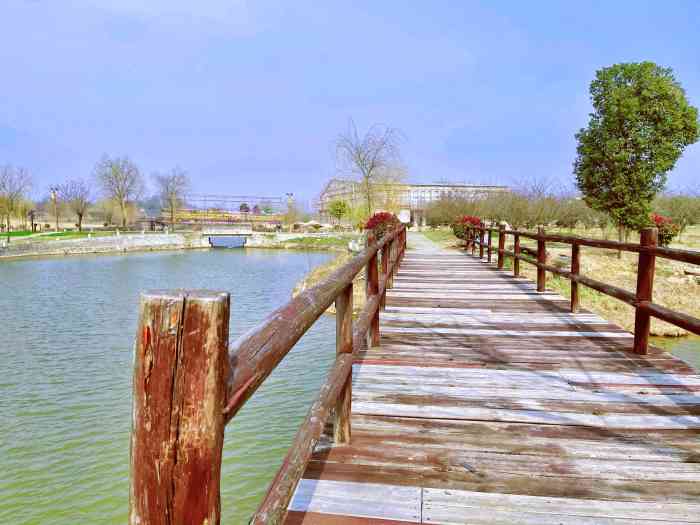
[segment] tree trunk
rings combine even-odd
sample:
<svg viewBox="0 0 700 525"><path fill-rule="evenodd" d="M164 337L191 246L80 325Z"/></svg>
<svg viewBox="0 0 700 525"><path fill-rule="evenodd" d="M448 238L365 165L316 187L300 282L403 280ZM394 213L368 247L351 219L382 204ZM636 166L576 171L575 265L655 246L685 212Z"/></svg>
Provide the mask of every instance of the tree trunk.
<svg viewBox="0 0 700 525"><path fill-rule="evenodd" d="M7 242L9 245L11 237L10 236L10 216L8 213L7 218Z"/></svg>
<svg viewBox="0 0 700 525"><path fill-rule="evenodd" d="M126 204L124 201L120 201L120 207L122 215L122 228L126 230L127 221L126 208Z"/></svg>
<svg viewBox="0 0 700 525"><path fill-rule="evenodd" d="M624 225L620 224L618 224L618 240L621 244L623 242L625 233L625 229ZM618 250L617 256L619 260L620 259L622 258L622 250Z"/></svg>
<svg viewBox="0 0 700 525"><path fill-rule="evenodd" d="M83 216L82 214L78 214L78 226L79 232L82 232L82 224Z"/></svg>

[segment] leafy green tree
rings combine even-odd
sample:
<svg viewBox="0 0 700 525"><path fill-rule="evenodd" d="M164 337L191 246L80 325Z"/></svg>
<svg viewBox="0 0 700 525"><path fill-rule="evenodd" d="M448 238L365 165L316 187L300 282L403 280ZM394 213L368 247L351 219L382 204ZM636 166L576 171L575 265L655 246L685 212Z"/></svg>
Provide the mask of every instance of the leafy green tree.
<svg viewBox="0 0 700 525"><path fill-rule="evenodd" d="M337 199L330 202L328 207L328 211L329 215L339 221L345 216L350 213L350 207L347 202L341 199Z"/></svg>
<svg viewBox="0 0 700 525"><path fill-rule="evenodd" d="M576 133L578 154L574 166L577 183L587 204L597 210L607 213L618 227L620 241L624 238L625 228L639 229L650 224L651 203L655 196L665 185L668 172L672 169L685 148L698 140L698 110L688 103L683 89L674 77L671 68L663 68L651 62L617 64L597 71L595 80L589 85L593 109L588 126Z"/></svg>
<svg viewBox="0 0 700 525"><path fill-rule="evenodd" d="M688 226L700 223L700 198L689 195L672 195L668 196L664 195L659 197L654 203L654 208L662 214L668 216L679 229L678 233L679 241Z"/></svg>

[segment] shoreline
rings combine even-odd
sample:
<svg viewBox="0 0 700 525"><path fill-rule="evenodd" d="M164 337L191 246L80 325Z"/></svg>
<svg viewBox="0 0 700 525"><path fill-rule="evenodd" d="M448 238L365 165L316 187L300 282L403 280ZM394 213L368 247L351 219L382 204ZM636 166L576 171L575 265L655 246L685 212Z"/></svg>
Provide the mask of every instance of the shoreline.
<svg viewBox="0 0 700 525"><path fill-rule="evenodd" d="M111 236L66 240L58 240L16 243L0 249L0 261L7 261L102 254L110 255L145 252L220 249L240 249L238 248L219 248L212 246L207 235L190 232L188 233L171 233L125 234ZM242 249L257 249L334 252L339 254L347 252L347 245L356 236L322 236L311 234L255 234L247 239Z"/></svg>

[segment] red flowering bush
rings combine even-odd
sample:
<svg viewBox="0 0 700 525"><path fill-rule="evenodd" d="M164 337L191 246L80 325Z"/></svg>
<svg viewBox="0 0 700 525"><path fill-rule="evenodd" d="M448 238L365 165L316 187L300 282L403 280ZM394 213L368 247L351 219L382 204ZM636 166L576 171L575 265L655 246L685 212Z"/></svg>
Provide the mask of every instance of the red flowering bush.
<svg viewBox="0 0 700 525"><path fill-rule="evenodd" d="M469 215L465 215L457 218L452 224L451 227L455 236L460 239L466 239L467 232L470 227L477 226L481 226L481 219L478 217Z"/></svg>
<svg viewBox="0 0 700 525"><path fill-rule="evenodd" d="M680 226L674 223L671 218L654 213L652 213L650 217L653 224L658 230L658 241L660 246L667 246L680 232Z"/></svg>
<svg viewBox="0 0 700 525"><path fill-rule="evenodd" d="M365 225L365 229L373 231L377 240L381 239L386 233L388 231L392 229L399 224L399 220L393 213L387 212L376 212L368 219Z"/></svg>

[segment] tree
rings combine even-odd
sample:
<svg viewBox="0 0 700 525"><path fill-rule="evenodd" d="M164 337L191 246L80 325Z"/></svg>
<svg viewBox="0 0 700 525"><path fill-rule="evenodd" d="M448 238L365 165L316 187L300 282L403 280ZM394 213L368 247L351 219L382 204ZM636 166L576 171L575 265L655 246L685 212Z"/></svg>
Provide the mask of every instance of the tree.
<svg viewBox="0 0 700 525"><path fill-rule="evenodd" d="M654 207L659 209L662 214L668 216L679 229L678 235L679 241L687 227L696 224L700 222L700 198L689 195L682 195L660 196L654 204Z"/></svg>
<svg viewBox="0 0 700 525"><path fill-rule="evenodd" d="M399 152L400 132L396 129L376 124L371 127L364 136L360 137L354 122L350 120L349 128L347 132L339 136L336 143L336 152L339 168L348 172L358 177L361 184L361 192L367 206L368 215L373 214L375 205L373 194L378 184L389 184L393 173L399 173L400 157Z"/></svg>
<svg viewBox="0 0 700 525"><path fill-rule="evenodd" d="M127 226L128 204L140 198L144 191L144 180L137 166L127 157L120 157L110 158L105 155L97 164L95 168L95 176L106 196L112 199L119 206L123 227Z"/></svg>
<svg viewBox="0 0 700 525"><path fill-rule="evenodd" d="M26 198L32 186L32 182L30 174L23 168L17 168L7 165L0 168L0 199L2 203L3 211L3 215L5 215L7 228L7 241L10 242L11 217L17 212L20 205Z"/></svg>
<svg viewBox="0 0 700 525"><path fill-rule="evenodd" d="M256 203L253 207L252 212L254 215L260 215L261 213L261 209L259 205L257 204Z"/></svg>
<svg viewBox="0 0 700 525"><path fill-rule="evenodd" d="M649 224L652 199L665 185L668 171L672 169L685 148L698 140L698 110L688 103L684 91L674 77L670 68L663 68L651 62L617 64L597 71L595 80L589 85L594 112L590 114L589 126L575 134L578 144L574 170L578 186L587 204L597 210L607 213L618 227L619 239L622 240L626 228L639 229Z"/></svg>
<svg viewBox="0 0 700 525"><path fill-rule="evenodd" d="M78 220L77 225L80 232L82 228L83 219L91 203L91 189L88 183L83 180L78 179L69 181L62 185L58 186L57 193L59 197L77 217Z"/></svg>
<svg viewBox="0 0 700 525"><path fill-rule="evenodd" d="M163 174L154 173L154 179L158 188L161 205L168 215L170 222L170 227L174 229L177 210L183 205L186 194L190 187L190 181L186 172L179 167L175 167L169 173Z"/></svg>
<svg viewBox="0 0 700 525"><path fill-rule="evenodd" d="M337 199L330 202L328 207L328 211L329 215L339 221L345 216L350 213L350 207L347 202L341 199Z"/></svg>
<svg viewBox="0 0 700 525"><path fill-rule="evenodd" d="M240 212L245 214L250 212L250 208L248 204L244 202L239 206L239 210Z"/></svg>

